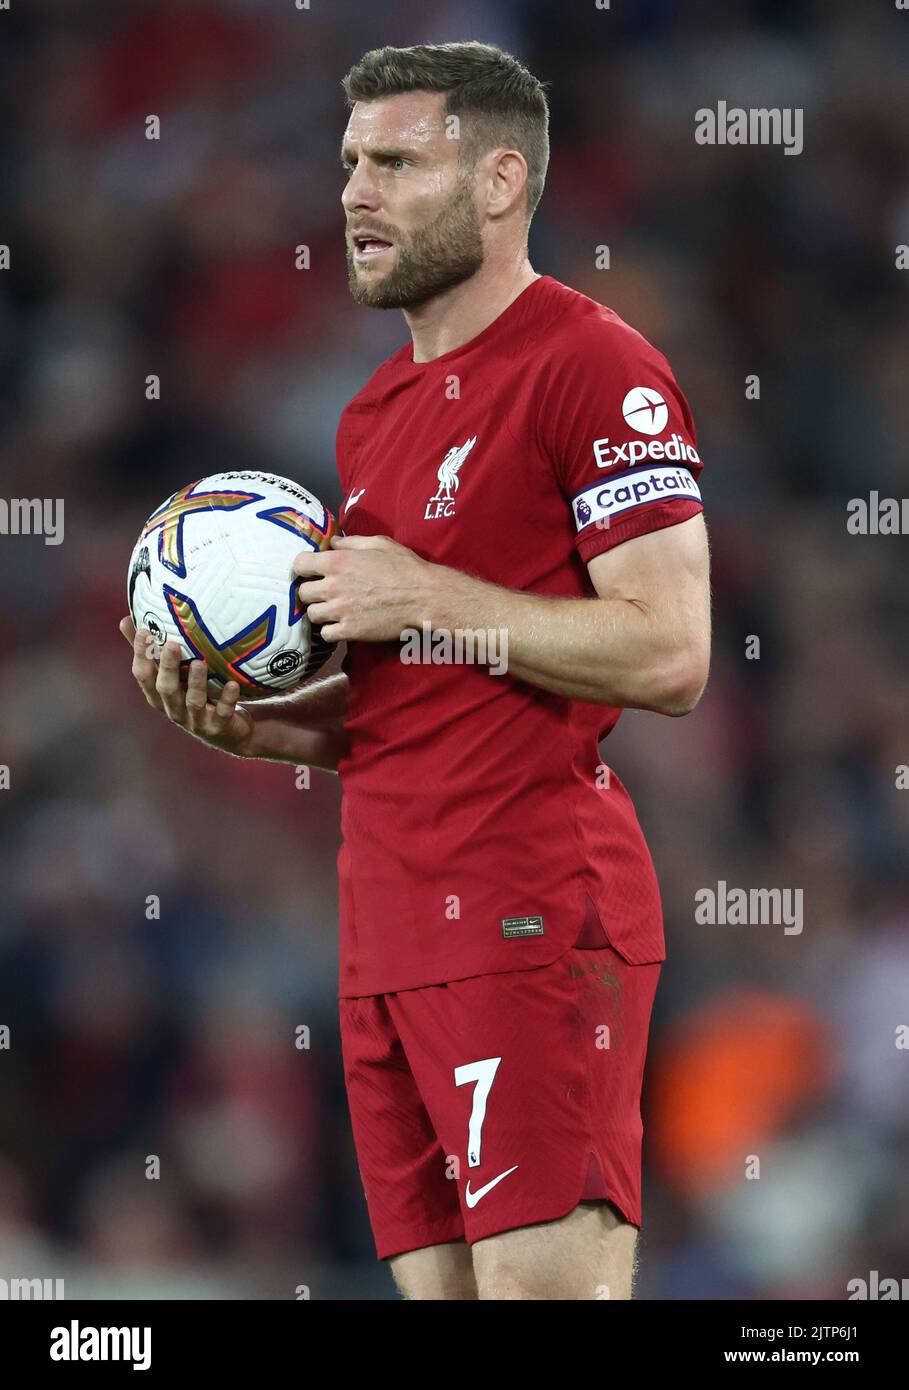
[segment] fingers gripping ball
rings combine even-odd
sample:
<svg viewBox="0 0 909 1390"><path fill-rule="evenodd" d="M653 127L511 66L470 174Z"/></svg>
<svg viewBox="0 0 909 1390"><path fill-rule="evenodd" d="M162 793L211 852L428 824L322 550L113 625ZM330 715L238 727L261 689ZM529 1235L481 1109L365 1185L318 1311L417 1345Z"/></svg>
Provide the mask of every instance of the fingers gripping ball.
<svg viewBox="0 0 909 1390"><path fill-rule="evenodd" d="M185 671L193 659L208 663L208 697L216 702L228 681L237 681L243 701L289 691L320 668L333 649L310 623L297 592L298 581L293 572L293 560L302 549L325 550L339 530L335 518L315 496L292 480L254 470L213 474L178 490L146 520L132 554L128 574L128 603L134 626L150 630L158 651L168 639L180 643Z"/></svg>

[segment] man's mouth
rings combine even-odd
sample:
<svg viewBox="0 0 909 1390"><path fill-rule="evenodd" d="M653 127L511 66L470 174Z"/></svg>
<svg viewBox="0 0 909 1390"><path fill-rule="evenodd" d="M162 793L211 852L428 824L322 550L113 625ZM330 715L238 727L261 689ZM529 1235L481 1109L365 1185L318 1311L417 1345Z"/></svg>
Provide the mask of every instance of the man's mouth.
<svg viewBox="0 0 909 1390"><path fill-rule="evenodd" d="M391 248L391 243L380 238L365 235L354 237L354 258L358 261L370 259L383 253Z"/></svg>

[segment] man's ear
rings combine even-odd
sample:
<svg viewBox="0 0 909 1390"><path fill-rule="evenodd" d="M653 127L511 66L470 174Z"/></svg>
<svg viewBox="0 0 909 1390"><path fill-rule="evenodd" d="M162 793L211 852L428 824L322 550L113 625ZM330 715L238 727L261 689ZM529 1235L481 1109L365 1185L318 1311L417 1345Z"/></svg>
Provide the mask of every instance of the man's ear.
<svg viewBox="0 0 909 1390"><path fill-rule="evenodd" d="M489 181L490 191L488 201L488 208L490 215L497 218L506 215L522 200L526 189L528 173L525 159L518 150L504 149L491 152L487 157L489 164Z"/></svg>

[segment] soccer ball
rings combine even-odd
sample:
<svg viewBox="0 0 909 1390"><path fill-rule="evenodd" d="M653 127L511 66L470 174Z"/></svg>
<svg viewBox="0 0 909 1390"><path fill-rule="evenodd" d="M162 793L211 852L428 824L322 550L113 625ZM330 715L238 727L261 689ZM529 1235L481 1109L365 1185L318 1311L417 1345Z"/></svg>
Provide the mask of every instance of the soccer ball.
<svg viewBox="0 0 909 1390"><path fill-rule="evenodd" d="M149 629L159 650L167 640L177 640L183 648L184 666L200 657L208 663L208 696L215 701L228 680L238 681L243 701L288 691L319 669L333 649L310 623L298 596L292 561L302 549L327 550L332 536L340 533L334 516L308 490L289 479L253 470L212 474L177 491L147 519L132 554L128 574L128 604L135 627Z"/></svg>

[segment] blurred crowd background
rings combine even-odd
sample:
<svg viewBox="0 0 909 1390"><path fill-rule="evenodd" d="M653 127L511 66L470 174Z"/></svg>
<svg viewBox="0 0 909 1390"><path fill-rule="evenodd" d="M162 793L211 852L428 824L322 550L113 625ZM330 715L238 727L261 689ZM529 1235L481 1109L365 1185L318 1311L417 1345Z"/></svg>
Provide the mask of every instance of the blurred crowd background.
<svg viewBox="0 0 909 1390"><path fill-rule="evenodd" d="M338 779L318 773L300 790L291 766L242 764L196 746L144 706L121 635L127 557L144 516L178 486L211 471L248 464L295 476L335 508L334 434L339 412L379 362L408 339L402 316L356 308L346 289L338 151L346 114L338 80L368 47L476 38L501 44L552 84L552 163L530 240L533 266L612 306L667 354L695 413L714 566L716 637L712 681L697 711L682 722L628 712L602 752L633 793L662 881L669 952L658 995L645 1100L645 1229L639 1295L646 1299L844 1298L851 1278L909 1276L909 1052L896 1048L897 1027L909 1024L909 792L897 789L896 768L909 760L905 539L846 533L850 497L905 494L909 411L909 272L896 270L896 247L909 241L909 13L843 0L641 0L612 7L523 0L316 5L301 11L289 0L34 0L0 15L0 241L11 246L11 268L0 276L0 451L3 497L65 498L65 543L0 537L0 756L12 783L0 796L0 1017L12 1040L0 1054L0 1277L65 1277L67 1296L267 1298L393 1298L391 1275L375 1261L346 1113L336 1015ZM803 107L805 151L696 144L695 110L729 105ZM804 930L697 924L694 894L723 880L731 886L804 889ZM161 401L145 399L147 374L161 376ZM296 270L292 248L310 246L310 270ZM161 140L145 139L147 115L161 116ZM146 1179L146 1155L161 1156L161 1180ZM747 1156L760 1156L760 1180L745 1180ZM596 247L610 246L611 269L596 270Z"/></svg>

